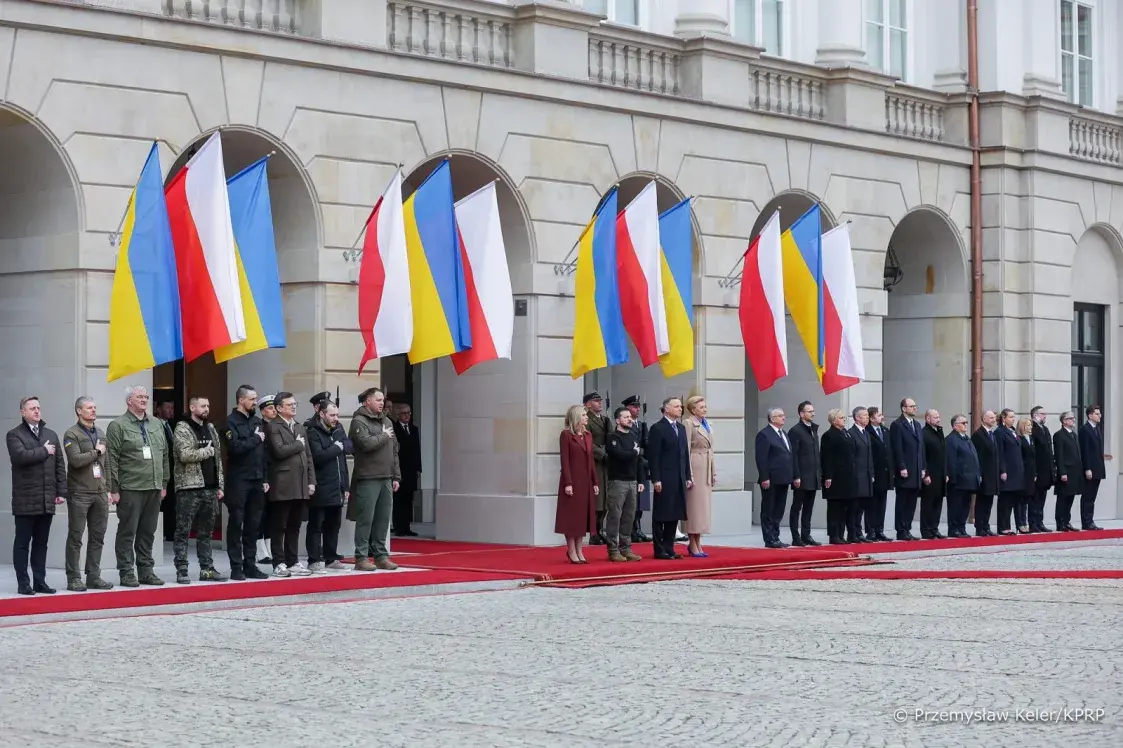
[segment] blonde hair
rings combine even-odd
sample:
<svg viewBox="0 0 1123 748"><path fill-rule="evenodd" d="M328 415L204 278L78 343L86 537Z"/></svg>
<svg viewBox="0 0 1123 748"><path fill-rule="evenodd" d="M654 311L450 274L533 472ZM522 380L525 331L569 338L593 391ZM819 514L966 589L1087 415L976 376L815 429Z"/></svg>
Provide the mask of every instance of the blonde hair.
<svg viewBox="0 0 1123 748"><path fill-rule="evenodd" d="M692 395L685 401L685 409L692 415L694 415L694 408L697 404L705 402L705 397L701 395Z"/></svg>
<svg viewBox="0 0 1123 748"><path fill-rule="evenodd" d="M1022 418L1017 422L1016 433L1020 435L1027 434L1032 434L1033 422L1030 418Z"/></svg>
<svg viewBox="0 0 1123 748"><path fill-rule="evenodd" d="M582 405L574 405L567 409L564 421L564 428L574 434L579 434L581 418L586 412L586 408Z"/></svg>
<svg viewBox="0 0 1123 748"><path fill-rule="evenodd" d="M837 419L841 418L844 425L846 416L845 411L838 408L829 410L827 417L829 423L833 425Z"/></svg>

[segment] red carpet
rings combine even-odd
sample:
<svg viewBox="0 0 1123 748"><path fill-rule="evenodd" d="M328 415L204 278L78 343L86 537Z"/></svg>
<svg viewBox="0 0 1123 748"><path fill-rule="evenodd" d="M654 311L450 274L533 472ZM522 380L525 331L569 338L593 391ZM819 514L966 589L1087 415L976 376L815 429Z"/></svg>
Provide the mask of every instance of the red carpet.
<svg viewBox="0 0 1123 748"><path fill-rule="evenodd" d="M526 548L530 546L438 540L423 538L393 537L391 541L391 554L426 554L477 551L512 550Z"/></svg>
<svg viewBox="0 0 1123 748"><path fill-rule="evenodd" d="M0 599L0 617L65 613L171 605L293 596L353 590L418 587L423 586L481 582L518 578L517 575L500 572L483 573L455 570L437 570L395 573L368 573L358 572L311 577L220 583L203 583L195 581L189 585L169 584L163 587L146 587L130 590L118 588L109 591L74 594L38 595Z"/></svg>
<svg viewBox="0 0 1123 748"><path fill-rule="evenodd" d="M829 569L766 570L756 573L750 571L725 574L708 577L712 579L753 581L768 580L792 581L857 579L863 580L999 579L1123 579L1123 569L1075 570L1060 571L1018 570L921 570L887 569L879 563L876 568L859 571L836 571Z"/></svg>
<svg viewBox="0 0 1123 748"><path fill-rule="evenodd" d="M833 548L776 550L761 548L708 547L709 558L684 558L676 560L656 560L652 558L652 547L649 543L634 546L635 552L644 557L644 561L627 563L609 563L605 547L585 548L584 553L590 563L581 565L568 563L564 547L527 547L504 550L453 552L408 558L408 565L421 568L463 571L490 574L505 574L531 578L538 582L560 582L574 580L607 583L619 583L625 581L652 581L656 578L677 578L720 569L732 572L751 567L773 564L822 565L857 558L857 546L843 550ZM683 554L686 547L679 545L676 549Z"/></svg>
<svg viewBox="0 0 1123 748"><path fill-rule="evenodd" d="M1011 536L977 537L935 540L899 541L875 543L850 544L828 547L852 549L863 554L879 554L1010 545L1062 542L1077 542L1123 538L1123 530L1101 530L1099 531L1057 532Z"/></svg>

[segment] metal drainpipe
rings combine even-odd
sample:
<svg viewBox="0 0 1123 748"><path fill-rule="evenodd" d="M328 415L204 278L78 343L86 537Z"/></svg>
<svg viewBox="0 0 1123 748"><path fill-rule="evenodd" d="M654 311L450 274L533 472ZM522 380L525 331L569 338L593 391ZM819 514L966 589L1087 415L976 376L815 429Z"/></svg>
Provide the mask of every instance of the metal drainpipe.
<svg viewBox="0 0 1123 748"><path fill-rule="evenodd" d="M970 181L970 216L971 238L970 245L972 273L971 298L971 368L972 372L970 400L971 414L976 427L981 423L983 392L983 289L982 216L981 152L980 131L978 55L978 0L966 0L967 24L969 111L969 135L972 158Z"/></svg>

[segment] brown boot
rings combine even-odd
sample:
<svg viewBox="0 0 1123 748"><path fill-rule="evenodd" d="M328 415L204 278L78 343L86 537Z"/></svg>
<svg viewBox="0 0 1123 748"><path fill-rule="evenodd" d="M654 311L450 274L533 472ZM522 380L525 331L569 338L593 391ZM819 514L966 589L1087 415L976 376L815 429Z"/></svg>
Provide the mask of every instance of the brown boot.
<svg viewBox="0 0 1123 748"><path fill-rule="evenodd" d="M396 570L399 568L397 564L393 562L388 558L383 558L376 561L374 565L378 570L391 571Z"/></svg>
<svg viewBox="0 0 1123 748"><path fill-rule="evenodd" d="M642 557L635 553L630 550L627 550L622 553L624 559L629 562L633 562L642 560Z"/></svg>
<svg viewBox="0 0 1123 748"><path fill-rule="evenodd" d="M617 551L610 551L608 554L608 561L613 562L624 562L627 560L626 557Z"/></svg>
<svg viewBox="0 0 1123 748"><path fill-rule="evenodd" d="M367 558L361 558L355 562L354 570L359 571L376 571L376 566Z"/></svg>

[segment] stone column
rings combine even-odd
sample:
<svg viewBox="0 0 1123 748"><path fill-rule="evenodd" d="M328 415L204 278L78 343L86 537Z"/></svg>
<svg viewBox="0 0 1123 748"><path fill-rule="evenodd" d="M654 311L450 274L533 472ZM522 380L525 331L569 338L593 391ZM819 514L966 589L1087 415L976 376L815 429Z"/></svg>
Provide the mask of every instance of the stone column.
<svg viewBox="0 0 1123 748"><path fill-rule="evenodd" d="M729 36L729 3L725 0L691 0L691 3L683 3L681 7L686 6L675 16L674 35L686 38L701 36Z"/></svg>
<svg viewBox="0 0 1123 748"><path fill-rule="evenodd" d="M864 37L862 0L819 0L818 7L819 43L816 53L816 64L832 67L854 66L859 68L868 66L864 45Z"/></svg>
<svg viewBox="0 0 1123 748"><path fill-rule="evenodd" d="M1059 64L1060 20L1057 4L1054 0L1027 0L1024 4L1024 18L1033 20L1024 24L1024 45L1023 49L1025 74L1023 80L1023 94L1029 96L1042 96L1064 100Z"/></svg>
<svg viewBox="0 0 1123 748"><path fill-rule="evenodd" d="M926 25L928 35L927 43L932 51L934 66L932 87L939 91L951 93L962 92L967 89L967 32L965 3L960 2L953 8L929 6ZM921 33L920 25L915 23L909 33Z"/></svg>

